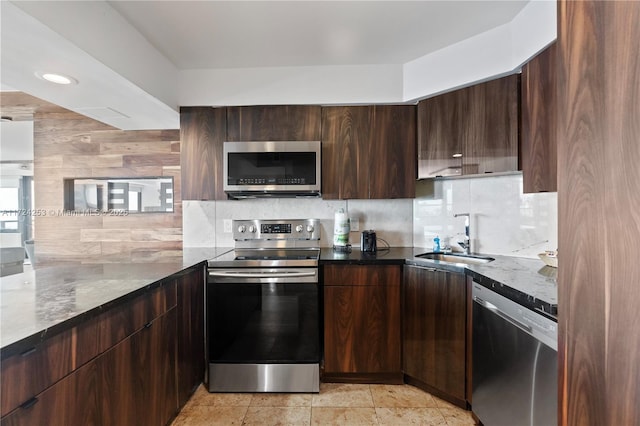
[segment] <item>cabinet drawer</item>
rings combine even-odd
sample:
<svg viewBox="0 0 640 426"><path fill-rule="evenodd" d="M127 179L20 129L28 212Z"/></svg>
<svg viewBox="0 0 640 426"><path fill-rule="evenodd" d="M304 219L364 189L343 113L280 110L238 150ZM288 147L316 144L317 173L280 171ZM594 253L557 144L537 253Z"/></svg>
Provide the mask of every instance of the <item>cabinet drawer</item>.
<svg viewBox="0 0 640 426"><path fill-rule="evenodd" d="M132 334L163 314L176 305L176 284L174 280L164 284L160 287L138 297L129 302L108 311L101 315L98 319L98 345L100 354Z"/></svg>
<svg viewBox="0 0 640 426"><path fill-rule="evenodd" d="M324 286L386 286L391 285L396 286L400 286L401 269L401 265L325 265L323 270L324 274Z"/></svg>
<svg viewBox="0 0 640 426"><path fill-rule="evenodd" d="M55 426L78 425L96 425L101 424L98 393L96 378L96 362L92 361L61 380L41 393L34 397L2 419L2 426L23 426L42 425Z"/></svg>
<svg viewBox="0 0 640 426"><path fill-rule="evenodd" d="M1 415L3 416L27 401L48 387L73 371L97 355L98 347L97 321L95 319L49 338L33 348L2 361L1 370Z"/></svg>

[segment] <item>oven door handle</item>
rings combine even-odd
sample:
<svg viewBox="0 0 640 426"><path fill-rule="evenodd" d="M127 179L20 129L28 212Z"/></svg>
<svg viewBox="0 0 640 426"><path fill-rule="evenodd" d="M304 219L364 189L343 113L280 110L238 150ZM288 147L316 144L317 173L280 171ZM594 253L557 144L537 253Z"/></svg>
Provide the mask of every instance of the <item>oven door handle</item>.
<svg viewBox="0 0 640 426"><path fill-rule="evenodd" d="M225 271L219 272L213 271L209 271L209 276L219 277L246 278L278 278L301 277L312 277L316 275L316 271L306 272L235 272Z"/></svg>

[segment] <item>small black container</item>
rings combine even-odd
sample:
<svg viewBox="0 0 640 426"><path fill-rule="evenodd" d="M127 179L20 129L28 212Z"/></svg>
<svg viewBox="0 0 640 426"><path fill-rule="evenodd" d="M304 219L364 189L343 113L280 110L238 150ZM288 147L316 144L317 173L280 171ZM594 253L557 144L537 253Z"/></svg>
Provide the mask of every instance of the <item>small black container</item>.
<svg viewBox="0 0 640 426"><path fill-rule="evenodd" d="M377 250L376 235L375 231L371 230L366 230L361 232L361 252L371 252L375 253Z"/></svg>

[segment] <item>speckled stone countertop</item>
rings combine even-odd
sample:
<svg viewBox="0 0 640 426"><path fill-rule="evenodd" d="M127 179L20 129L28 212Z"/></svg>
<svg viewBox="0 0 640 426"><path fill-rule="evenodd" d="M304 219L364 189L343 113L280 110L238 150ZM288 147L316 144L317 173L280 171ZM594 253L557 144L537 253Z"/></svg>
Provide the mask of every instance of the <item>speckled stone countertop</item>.
<svg viewBox="0 0 640 426"><path fill-rule="evenodd" d="M213 248L209 249L184 249L181 256L160 257L155 262L139 263L131 263L120 257L85 258L77 262L62 262L39 266L34 269L18 274L2 277L0 284L0 346L3 358L17 352L22 348L28 349L48 336L54 335L96 315L108 307L127 300L159 285L163 280L230 249L228 248Z"/></svg>
<svg viewBox="0 0 640 426"><path fill-rule="evenodd" d="M125 301L157 286L165 279L182 271L230 250L232 248L185 248L180 256L161 256L153 262L143 263L133 263L118 257L86 259L76 262L68 262L44 266L19 274L2 277L0 285L0 348L3 358L17 352L23 347L27 349L47 337L70 328L116 304ZM496 260L488 264L467 266L418 258L414 256L431 250L407 247L393 247L388 250L379 250L375 253L362 253L357 248L348 253L335 252L330 248L322 248L319 263L378 264L407 264L436 267L469 274L481 284L527 307L544 311L553 319L557 314L557 296L556 269L544 266L540 260L502 256L493 256Z"/></svg>
<svg viewBox="0 0 640 426"><path fill-rule="evenodd" d="M557 270L543 264L541 260L506 256L491 255L495 260L486 264L472 265L460 264L417 258L416 255L432 251L424 248L393 247L388 250L379 250L375 253L362 253L356 247L349 253L337 252L330 248L322 249L320 259L321 263L332 263L345 262L349 264L360 264L377 263L400 264L405 263L419 266L434 267L467 274L472 277L475 281L520 304L534 310L541 311L552 319L557 320L557 285L556 280Z"/></svg>

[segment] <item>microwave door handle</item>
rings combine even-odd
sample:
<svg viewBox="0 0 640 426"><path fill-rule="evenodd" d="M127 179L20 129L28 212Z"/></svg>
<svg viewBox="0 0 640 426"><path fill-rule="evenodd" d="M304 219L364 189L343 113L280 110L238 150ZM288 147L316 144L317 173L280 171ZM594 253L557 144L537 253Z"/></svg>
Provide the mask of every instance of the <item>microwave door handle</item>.
<svg viewBox="0 0 640 426"><path fill-rule="evenodd" d="M299 277L312 277L316 275L315 271L309 272L241 272L221 271L223 272L210 271L208 276L222 277L245 278L276 278Z"/></svg>

